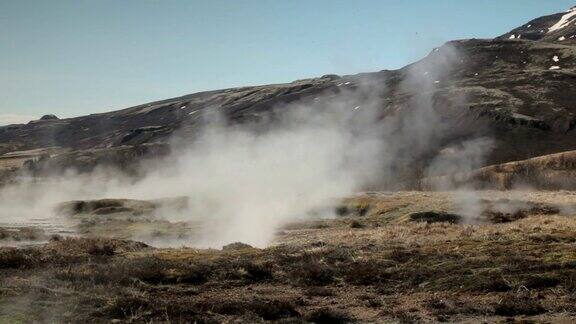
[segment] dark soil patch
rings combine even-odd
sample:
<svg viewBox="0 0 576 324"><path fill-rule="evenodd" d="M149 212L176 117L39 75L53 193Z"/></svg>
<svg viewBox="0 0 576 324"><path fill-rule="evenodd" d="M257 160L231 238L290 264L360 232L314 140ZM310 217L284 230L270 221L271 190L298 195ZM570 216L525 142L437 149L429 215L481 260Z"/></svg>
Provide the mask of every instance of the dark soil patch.
<svg viewBox="0 0 576 324"><path fill-rule="evenodd" d="M443 222L453 223L454 224L460 222L461 216L454 214L443 212L428 211L426 212L419 212L410 214L410 220L416 222L436 223Z"/></svg>

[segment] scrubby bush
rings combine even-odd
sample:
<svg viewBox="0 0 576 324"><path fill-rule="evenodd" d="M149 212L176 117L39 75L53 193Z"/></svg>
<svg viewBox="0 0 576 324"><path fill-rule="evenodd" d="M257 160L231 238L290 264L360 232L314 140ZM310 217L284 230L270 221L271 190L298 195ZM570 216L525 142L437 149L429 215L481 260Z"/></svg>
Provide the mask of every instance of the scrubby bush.
<svg viewBox="0 0 576 324"><path fill-rule="evenodd" d="M40 255L38 251L34 250L27 249L7 248L0 248L0 269L19 269L31 267L40 260Z"/></svg>
<svg viewBox="0 0 576 324"><path fill-rule="evenodd" d="M354 248L347 246L338 246L328 250L324 253L323 258L327 263L336 264L342 263L349 262L353 259L354 255Z"/></svg>
<svg viewBox="0 0 576 324"><path fill-rule="evenodd" d="M409 216L411 221L417 222L436 223L442 222L453 223L457 223L461 220L461 216L454 214L443 212L428 211L426 212L421 212L413 213Z"/></svg>
<svg viewBox="0 0 576 324"><path fill-rule="evenodd" d="M364 225L358 221L355 220L351 222L350 225L351 228L356 229L364 228Z"/></svg>
<svg viewBox="0 0 576 324"><path fill-rule="evenodd" d="M205 300L199 305L202 310L209 310L215 313L225 315L237 315L254 314L267 321L298 316L300 315L295 309L294 305L290 302L285 300L273 300L256 298L251 300L239 300L235 299L227 300Z"/></svg>
<svg viewBox="0 0 576 324"><path fill-rule="evenodd" d="M331 324L346 323L351 321L351 317L348 314L341 311L326 307L324 307L311 312L304 317L308 321L319 324Z"/></svg>
<svg viewBox="0 0 576 324"><path fill-rule="evenodd" d="M82 265L70 266L56 270L55 275L56 279L74 282L78 284L88 283L93 284L114 284L126 286L132 285L137 281L155 285L162 284L191 284L195 285L205 283L209 278L212 272L211 268L205 265L178 263L158 259L154 257L144 257L142 258L124 259L101 263L89 263Z"/></svg>
<svg viewBox="0 0 576 324"><path fill-rule="evenodd" d="M309 287L304 290L304 295L311 297L325 297L334 296L335 294L332 290L326 287L321 287L315 286L313 287Z"/></svg>
<svg viewBox="0 0 576 324"><path fill-rule="evenodd" d="M154 306L149 297L131 294L129 295L121 294L117 296L107 305L101 310L102 315L113 318L125 318L132 322L137 322L144 321L153 315L153 310Z"/></svg>
<svg viewBox="0 0 576 324"><path fill-rule="evenodd" d="M527 297L520 297L513 295L506 295L499 304L497 304L494 311L496 315L505 316L532 315L536 315L544 313L546 311L539 302Z"/></svg>
<svg viewBox="0 0 576 324"><path fill-rule="evenodd" d="M560 284L560 280L558 276L551 274L543 274L539 275L532 275L525 278L523 286L529 289L539 289L551 287L554 287Z"/></svg>
<svg viewBox="0 0 576 324"><path fill-rule="evenodd" d="M292 279L293 277L297 283L308 286L323 286L331 283L334 281L335 271L331 266L314 258L307 258L301 262L299 266L291 272Z"/></svg>
<svg viewBox="0 0 576 324"><path fill-rule="evenodd" d="M111 256L115 254L114 246L113 246L108 242L99 242L95 241L92 245L87 248L87 253L91 255L106 256Z"/></svg>
<svg viewBox="0 0 576 324"><path fill-rule="evenodd" d="M410 251L404 248L400 247L394 247L389 253L388 255L390 259L397 262L404 263L408 261L413 257L415 257L416 252L414 251Z"/></svg>
<svg viewBox="0 0 576 324"><path fill-rule="evenodd" d="M360 285L372 285L381 283L385 282L390 278L390 274L386 270L388 265L375 261L366 261L362 262L356 262L346 266L345 273L345 280L351 284Z"/></svg>

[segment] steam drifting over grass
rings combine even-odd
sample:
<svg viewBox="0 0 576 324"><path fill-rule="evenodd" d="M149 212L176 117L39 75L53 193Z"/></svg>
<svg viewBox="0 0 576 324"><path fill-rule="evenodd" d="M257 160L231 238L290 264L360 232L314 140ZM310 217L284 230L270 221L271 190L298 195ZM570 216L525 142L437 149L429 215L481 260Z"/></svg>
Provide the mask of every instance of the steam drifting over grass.
<svg viewBox="0 0 576 324"><path fill-rule="evenodd" d="M435 109L435 90L439 85L433 80L445 80L461 57L455 49L448 45L431 53L428 58L410 67L398 91L405 92L409 99L406 106L395 112L382 113L390 107L383 106L381 99L388 93L383 81L364 77L348 78L342 87L310 100L278 104L272 114L260 117L269 119L267 123L229 125L224 111L213 109L204 110L205 127L194 134L194 138L177 134L173 138L173 153L167 158L142 165L144 177L134 180L110 169L99 169L89 174L65 173L43 184L24 183L9 187L0 192L0 217L3 221L26 220L45 217L60 202L79 199L123 198L148 199L185 196L189 198L187 207L178 209L160 208L154 212L157 219L201 224L201 230L182 240L162 242L163 245L191 245L205 247L220 247L231 242L241 241L259 247L267 246L274 238L275 231L284 224L331 205L335 199L347 196L368 187L393 188L403 181L406 174L414 177L414 170L408 170L426 157L435 156L427 172L434 174L468 171L476 167L491 148L490 139L467 138L445 149L444 137L452 130ZM407 91L415 87L421 91L415 94Z"/></svg>

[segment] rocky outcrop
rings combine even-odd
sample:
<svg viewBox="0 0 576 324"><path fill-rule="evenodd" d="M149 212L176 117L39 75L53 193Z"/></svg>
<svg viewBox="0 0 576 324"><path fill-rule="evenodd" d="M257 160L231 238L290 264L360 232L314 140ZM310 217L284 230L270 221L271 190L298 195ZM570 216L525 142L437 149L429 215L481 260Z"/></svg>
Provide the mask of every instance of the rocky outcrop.
<svg viewBox="0 0 576 324"><path fill-rule="evenodd" d="M52 120L57 120L59 119L56 115L50 114L46 115L45 115L40 118L41 121Z"/></svg>

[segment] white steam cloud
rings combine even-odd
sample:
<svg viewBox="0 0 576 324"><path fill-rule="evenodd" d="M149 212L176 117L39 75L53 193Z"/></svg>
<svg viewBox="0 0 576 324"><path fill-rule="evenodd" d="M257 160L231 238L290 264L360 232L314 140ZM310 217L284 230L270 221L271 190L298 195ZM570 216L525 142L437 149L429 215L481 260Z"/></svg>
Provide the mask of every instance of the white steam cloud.
<svg viewBox="0 0 576 324"><path fill-rule="evenodd" d="M261 247L272 243L277 228L294 219L303 217L313 210L330 205L335 199L349 195L371 186L394 184L405 180L397 170L415 163L424 156L437 156L423 174L444 174L469 170L477 166L491 147L489 139L471 139L443 148L443 139L450 131L450 127L437 112L434 96L436 86L449 75L453 66L460 58L456 50L445 45L442 50L433 52L427 59L409 68L396 94L408 97L406 105L388 106L382 104L390 89L383 88L382 80L363 78L354 80L354 89L327 93L314 100L276 107L278 121L271 127L225 126L216 115L206 117L210 124L189 144L186 138L178 138L174 141L172 157L144 166L146 176L136 182L110 170L99 170L89 175L66 174L43 184L25 182L4 188L0 193L0 222L25 222L39 218L46 218L56 203L80 199L121 198L148 199L185 196L190 198L188 208L182 211L164 211L157 216L165 220L201 223L203 228L186 241L173 243L204 247L219 247L225 244L238 241Z"/></svg>
<svg viewBox="0 0 576 324"><path fill-rule="evenodd" d="M146 177L136 182L110 170L99 170L89 175L69 174L54 178L52 183L23 183L5 188L0 195L0 220L7 221L42 219L59 202L82 199L121 198L148 199L185 196L189 198L188 209L179 212L167 211L158 217L169 220L201 223L203 229L188 242L174 243L206 247L218 247L231 242L240 241L257 246L265 246L271 242L277 227L318 207L329 205L333 200L357 192L378 170L378 162L382 147L377 132L373 128L374 116L369 98L362 101L362 110L354 108L346 94L344 99L332 98L328 104L322 106L294 105L282 107L278 123L268 130L247 126L225 126L217 120L219 116L207 116L208 126L194 142L183 144L184 139L179 138L173 148L174 154L160 163L144 165Z"/></svg>
<svg viewBox="0 0 576 324"><path fill-rule="evenodd" d="M273 130L262 133L243 128L212 126L195 143L178 153L170 166L149 172L145 179L126 188L120 187L109 191L112 196L128 195L141 198L150 198L170 196L190 196L189 208L183 217L207 224L204 231L194 244L202 246L218 246L235 241L239 241L258 246L265 246L271 242L276 228L296 217L300 217L318 206L327 205L333 199L351 194L360 189L365 180L376 171L374 161L379 153L378 142L365 134L356 134L341 125L343 113L329 120L327 116L317 120L318 115L301 118L311 112L305 107L298 107Z"/></svg>

